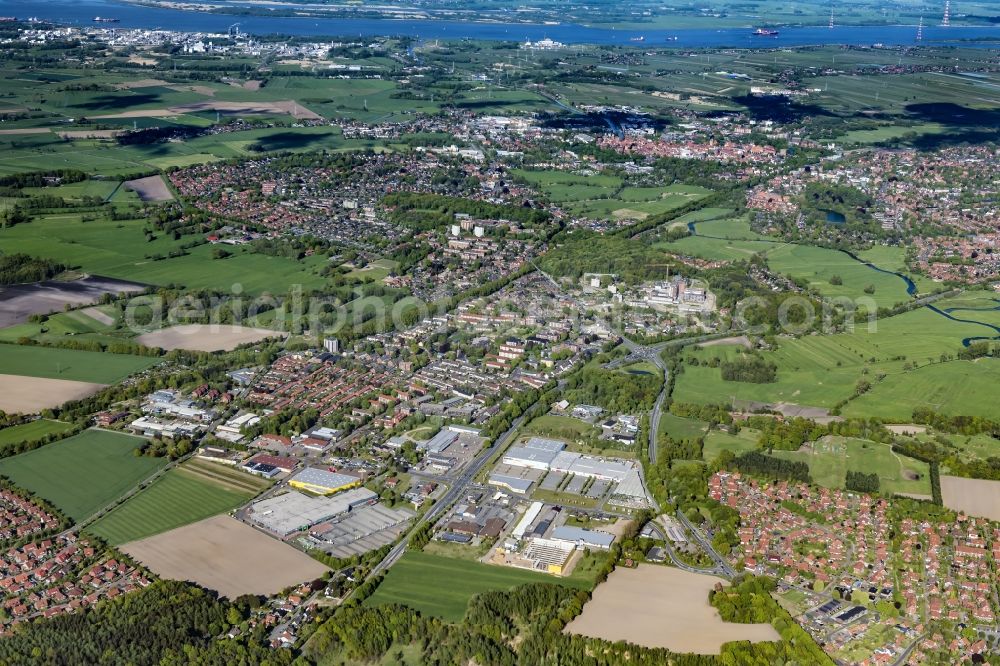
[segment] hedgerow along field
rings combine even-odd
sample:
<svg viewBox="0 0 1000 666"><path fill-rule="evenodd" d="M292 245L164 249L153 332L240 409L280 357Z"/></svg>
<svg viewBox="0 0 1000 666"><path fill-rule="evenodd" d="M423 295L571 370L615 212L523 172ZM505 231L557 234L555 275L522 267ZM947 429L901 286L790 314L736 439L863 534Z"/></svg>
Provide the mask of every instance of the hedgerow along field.
<svg viewBox="0 0 1000 666"><path fill-rule="evenodd" d="M395 603L406 605L425 614L439 617L449 622L457 622L461 620L472 597L477 594L491 590L507 590L522 584L537 583L561 584L579 588L591 588L591 582L577 578L563 578L516 568L492 565L417 552L408 552L388 573L373 595L364 602L370 606Z"/></svg>
<svg viewBox="0 0 1000 666"><path fill-rule="evenodd" d="M119 545L171 530L236 508L270 485L266 480L217 464L192 462L170 470L124 503L89 526L87 530L113 545Z"/></svg>
<svg viewBox="0 0 1000 666"><path fill-rule="evenodd" d="M115 383L130 375L145 369L159 362L159 358L38 346L0 344L0 374L4 374L109 384Z"/></svg>
<svg viewBox="0 0 1000 666"><path fill-rule="evenodd" d="M0 430L0 451L12 444L37 440L52 434L67 432L73 428L72 424L48 419L38 419L22 424L13 426Z"/></svg>
<svg viewBox="0 0 1000 666"><path fill-rule="evenodd" d="M92 429L26 453L0 460L0 474L49 501L77 522L85 519L123 495L166 463L164 458L138 457L132 452L145 441L139 437Z"/></svg>

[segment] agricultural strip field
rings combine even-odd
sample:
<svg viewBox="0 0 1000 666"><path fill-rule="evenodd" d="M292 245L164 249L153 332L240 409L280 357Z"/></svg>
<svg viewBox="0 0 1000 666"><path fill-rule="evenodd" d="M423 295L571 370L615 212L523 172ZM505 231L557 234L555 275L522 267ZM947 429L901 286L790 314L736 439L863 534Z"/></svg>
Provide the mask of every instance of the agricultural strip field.
<svg viewBox="0 0 1000 666"><path fill-rule="evenodd" d="M1000 481L964 478L942 475L940 479L943 503L947 507L954 510L964 512L969 515L981 517L996 521L1000 519Z"/></svg>
<svg viewBox="0 0 1000 666"><path fill-rule="evenodd" d="M192 324L171 327L138 336L137 342L150 347L159 347L167 350L182 349L197 351L227 351L241 345L275 337L287 337L287 333L272 330L231 325L210 324L208 325Z"/></svg>
<svg viewBox="0 0 1000 666"><path fill-rule="evenodd" d="M111 384L160 362L158 358L132 355L35 346L0 344L0 373L6 374L104 384Z"/></svg>
<svg viewBox="0 0 1000 666"><path fill-rule="evenodd" d="M121 549L161 577L194 582L232 599L244 594L273 595L288 587L319 578L329 569L292 546L267 536L229 516L216 516L150 537L126 544Z"/></svg>
<svg viewBox="0 0 1000 666"><path fill-rule="evenodd" d="M142 291L145 287L137 283L92 276L72 281L52 280L41 282L0 287L0 328L27 321L32 314L43 314L58 313L68 317L73 316L88 320L86 315L74 312L58 312L68 305L75 306L96 303L105 294L132 293ZM91 320L91 324L98 323Z"/></svg>
<svg viewBox="0 0 1000 666"><path fill-rule="evenodd" d="M218 464L191 462L169 471L140 492L90 526L88 530L114 546L151 536L231 510L244 503L270 484L262 479Z"/></svg>
<svg viewBox="0 0 1000 666"><path fill-rule="evenodd" d="M39 419L22 424L13 426L0 430L0 452L8 446L22 442L38 440L46 436L65 432L73 428L72 424L49 419Z"/></svg>
<svg viewBox="0 0 1000 666"><path fill-rule="evenodd" d="M479 593L491 590L503 590L530 583L564 584L574 587L589 587L589 583L578 579L557 577L538 572L438 556L420 552L407 552L389 572L374 594L364 602L370 606L393 603L403 604L428 615L436 616L450 622L461 621L471 597Z"/></svg>
<svg viewBox="0 0 1000 666"><path fill-rule="evenodd" d="M4 389L0 396L0 411L12 414L34 414L46 409L55 408L69 401L82 399L95 394L107 385L97 383L23 376L22 375L0 374L0 384Z"/></svg>
<svg viewBox="0 0 1000 666"><path fill-rule="evenodd" d="M715 608L709 604L709 594L715 584L725 582L722 578L697 574L670 567L641 564L633 569L620 567L611 573L607 580L594 590L591 600L585 605L582 613L566 626L564 632L612 641L624 641L648 647L662 647L677 653L720 654L723 643L733 641L777 641L781 638L770 624L747 624L724 622Z"/></svg>
<svg viewBox="0 0 1000 666"><path fill-rule="evenodd" d="M91 429L74 436L13 457L0 460L0 474L49 501L76 521L85 519L123 495L166 463L164 458L138 457L133 454L134 449L143 442L142 438L106 431Z"/></svg>

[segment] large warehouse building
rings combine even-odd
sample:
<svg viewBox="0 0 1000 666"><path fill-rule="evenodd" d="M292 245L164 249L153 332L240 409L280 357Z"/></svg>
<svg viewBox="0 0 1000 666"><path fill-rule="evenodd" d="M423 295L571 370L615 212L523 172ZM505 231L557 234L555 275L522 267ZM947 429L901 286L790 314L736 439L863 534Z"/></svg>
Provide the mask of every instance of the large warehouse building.
<svg viewBox="0 0 1000 666"><path fill-rule="evenodd" d="M253 522L282 537L307 529L317 524L347 512L354 508L375 502L378 496L373 492L365 488L355 488L332 497L312 497L294 491L268 498L252 504L248 517Z"/></svg>
<svg viewBox="0 0 1000 666"><path fill-rule="evenodd" d="M361 485L361 478L351 475L338 473L318 468L306 468L290 479L289 484L293 487L311 492L320 495L328 495Z"/></svg>
<svg viewBox="0 0 1000 666"><path fill-rule="evenodd" d="M505 454L502 461L504 464L522 467L528 467L541 470L548 470L551 464L566 446L562 441L533 437L520 446L511 447Z"/></svg>

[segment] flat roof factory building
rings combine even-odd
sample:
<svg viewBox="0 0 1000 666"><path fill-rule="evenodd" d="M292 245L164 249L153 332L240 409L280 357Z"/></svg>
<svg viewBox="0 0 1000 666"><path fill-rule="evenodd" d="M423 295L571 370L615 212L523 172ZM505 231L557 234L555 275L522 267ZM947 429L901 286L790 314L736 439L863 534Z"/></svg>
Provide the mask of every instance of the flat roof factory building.
<svg viewBox="0 0 1000 666"><path fill-rule="evenodd" d="M600 531L592 530L571 526L564 525L554 529L551 533L549 538L555 541L565 542L574 544L578 547L584 547L604 549L609 549L613 543L615 538L612 534Z"/></svg>
<svg viewBox="0 0 1000 666"><path fill-rule="evenodd" d="M548 470L551 464L566 446L562 441L533 437L520 446L511 447L505 454L502 460L504 464L522 467L528 467L541 470Z"/></svg>
<svg viewBox="0 0 1000 666"><path fill-rule="evenodd" d="M318 468L306 468L297 474L288 481L290 486L320 495L327 495L359 486L362 479L352 475L338 473Z"/></svg>
<svg viewBox="0 0 1000 666"><path fill-rule="evenodd" d="M378 498L377 494L366 488L355 488L332 497L313 497L294 491L268 498L252 504L248 518L254 523L283 537L309 528L319 523L345 513L356 507L373 503Z"/></svg>

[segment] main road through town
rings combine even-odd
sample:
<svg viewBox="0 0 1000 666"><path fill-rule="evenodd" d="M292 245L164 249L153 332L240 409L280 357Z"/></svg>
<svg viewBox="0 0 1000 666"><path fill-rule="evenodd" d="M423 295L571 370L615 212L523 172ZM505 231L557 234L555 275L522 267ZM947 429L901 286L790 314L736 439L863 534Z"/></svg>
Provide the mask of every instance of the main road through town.
<svg viewBox="0 0 1000 666"><path fill-rule="evenodd" d="M428 522L432 523L464 493L473 480L496 452L506 447L523 423L530 408L530 405L522 415L514 419L510 428L495 439L493 443L485 449L465 467L461 475L454 479L445 495L438 499L422 518L414 526L411 530L373 569L371 574L376 575L389 568L401 558L413 534L423 523Z"/></svg>
<svg viewBox="0 0 1000 666"><path fill-rule="evenodd" d="M433 523L455 502L465 493L475 477L495 454L507 446L520 428L533 404L520 416L514 420L510 428L495 439L493 443L468 464L460 475L452 480L445 495L438 499L422 518L418 519L412 528L371 571L372 576L380 574L390 568L402 557L414 533L425 523ZM602 322L610 331L620 338L629 353L626 358L630 362L649 361L663 372L663 383L661 391L650 413L648 435L648 455L650 464L655 464L657 456L657 433L664 403L669 393L669 369L662 357L663 350L671 346L684 346L733 333L712 334L669 341L646 346L631 340L609 322ZM562 286L532 261L532 266L541 275L562 295L571 299L581 312L587 309L574 298L564 292ZM560 388L565 384L560 380Z"/></svg>

